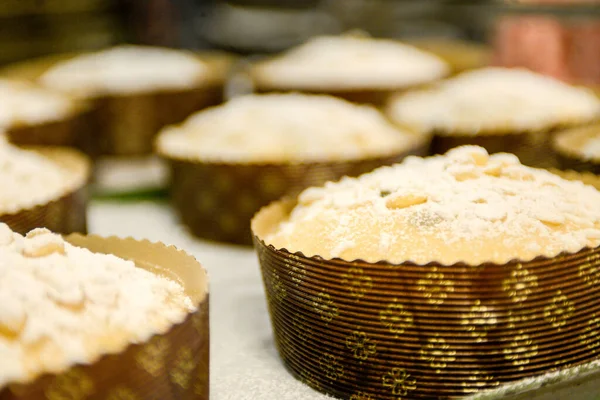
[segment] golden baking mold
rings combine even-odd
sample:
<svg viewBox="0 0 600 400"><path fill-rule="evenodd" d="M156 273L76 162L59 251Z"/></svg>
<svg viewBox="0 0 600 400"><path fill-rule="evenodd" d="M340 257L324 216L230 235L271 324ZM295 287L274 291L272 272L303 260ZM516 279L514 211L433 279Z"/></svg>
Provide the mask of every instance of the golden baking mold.
<svg viewBox="0 0 600 400"><path fill-rule="evenodd" d="M34 147L30 148L55 163L77 177L77 185L51 201L22 208L10 213L0 213L0 222L6 223L13 231L24 234L35 228L44 227L56 233L67 234L76 232L83 233L87 232L88 183L91 172L91 163L88 157L73 149L53 147Z"/></svg>
<svg viewBox="0 0 600 400"><path fill-rule="evenodd" d="M0 400L86 400L90 399L129 400L159 399L164 400L209 400L209 304L208 281L206 272L193 257L175 248L146 241L137 241L131 238L123 239L113 237L107 238L74 234L66 237L67 241L73 245L86 248L96 253L111 254L124 259L134 261L138 267L172 278L183 285L185 292L197 307L196 311L189 314L183 322L174 326L167 333L155 335L145 343L129 345L122 353L106 355L90 364L79 364L57 375L46 374L28 383L12 384L0 390Z"/></svg>
<svg viewBox="0 0 600 400"><path fill-rule="evenodd" d="M321 185L328 181L334 181L346 176L357 176L384 165L389 165L402 161L407 155L425 155L429 144L427 137L408 150L390 155L343 161L287 163L202 162L190 159L181 159L165 154L160 155L169 162L171 170L171 194L173 203L185 225L196 235L202 238L239 244L251 245L250 220L260 208L284 196L295 195L308 187Z"/></svg>
<svg viewBox="0 0 600 400"><path fill-rule="evenodd" d="M153 92L138 94L126 94L99 96L86 99L91 109L85 125L79 128L91 141L86 146L94 156L108 155L131 156L151 154L153 149L153 138L163 126L180 122L194 112L206 107L218 104L223 101L223 86L234 61L233 57L223 53L198 53L198 58L206 63L212 72L210 78L198 86L183 90L160 90ZM49 69L58 63L70 60L80 54L62 54L16 64L0 70L0 76L36 82Z"/></svg>
<svg viewBox="0 0 600 400"><path fill-rule="evenodd" d="M262 240L288 216L295 205L295 200L282 200L263 208L252 220L252 230L261 268L277 348L284 363L293 376L319 391L343 399L381 399L458 398L521 379L540 376L547 372L592 361L600 357L600 296L595 289L600 277L600 248L587 248L573 254L564 253L552 258L539 257L531 260L514 260L502 265L493 263L444 265L434 261L424 265L412 263L392 264L383 260L377 263L310 257L268 245Z"/></svg>

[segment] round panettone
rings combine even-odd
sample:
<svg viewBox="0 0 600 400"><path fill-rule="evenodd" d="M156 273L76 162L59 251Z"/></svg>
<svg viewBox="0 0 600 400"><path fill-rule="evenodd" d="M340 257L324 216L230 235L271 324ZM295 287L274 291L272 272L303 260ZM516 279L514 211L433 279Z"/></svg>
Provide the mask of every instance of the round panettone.
<svg viewBox="0 0 600 400"><path fill-rule="evenodd" d="M0 111L0 129L6 132L7 138L13 143L21 145L48 145L81 147L85 144L87 132L81 129L87 115L87 106L77 101L68 95L14 79L8 79L0 78L0 103L2 107Z"/></svg>
<svg viewBox="0 0 600 400"><path fill-rule="evenodd" d="M208 399L208 294L206 273L194 259L178 250L163 245L126 239L73 235L64 238L45 229L36 229L22 236L0 223L0 366L0 398L11 400L77 398L149 398L155 396L165 399Z"/></svg>
<svg viewBox="0 0 600 400"><path fill-rule="evenodd" d="M283 248L310 256L316 255L329 259L339 257L348 261L359 259L371 262L386 261L397 264L408 261L423 264L434 261L449 265L460 262L476 265L486 262L505 263L513 259L530 260L538 256L554 257L564 251L576 252L585 247L600 247L600 192L589 186L564 180L549 172L521 165L515 156L507 154L488 155L484 149L477 147L462 147L450 151L446 155L423 159L409 158L402 164L383 168L354 179L345 179L303 192L290 218L264 239L277 248Z"/></svg>
<svg viewBox="0 0 600 400"><path fill-rule="evenodd" d="M210 109L192 116L182 126L164 129L156 142L160 152L174 158L221 162L246 163L283 163L338 161L388 155L409 149L425 137L394 127L373 107L354 105L340 99L323 95L283 94L268 94L243 96L232 100L223 106Z"/></svg>
<svg viewBox="0 0 600 400"><path fill-rule="evenodd" d="M0 127L5 129L14 125L23 124L41 124L63 119L71 115L75 111L76 107L73 101L68 97L58 92L54 92L46 89L22 82L14 80L0 79L0 100L3 105L0 115Z"/></svg>
<svg viewBox="0 0 600 400"><path fill-rule="evenodd" d="M482 147L464 146L431 158L408 157L403 163L378 169L370 173L307 189L295 199L278 200L260 211L251 222L277 348L286 367L298 379L320 392L339 398L374 398L386 400L432 398L459 398L522 379L539 377L549 372L582 365L600 358L598 313L600 301L596 288L600 266L600 191L581 182L574 172L561 177L548 171L523 166L513 154L488 154Z"/></svg>
<svg viewBox="0 0 600 400"><path fill-rule="evenodd" d="M429 89L396 96L388 103L387 112L391 119L400 125L434 134L433 151L441 154L455 146L469 144L481 145L491 152L510 152L518 155L522 162L528 165L545 167L554 166L549 143L552 135L558 129L586 124L600 118L600 100L588 89L574 87L560 81L522 69L514 69L490 67L463 73Z"/></svg>
<svg viewBox="0 0 600 400"><path fill-rule="evenodd" d="M249 244L251 240L249 222L254 213L263 206L285 195L296 194L304 188L348 175L355 176L380 166L397 162L407 155L423 152L428 147L429 137L396 128L371 106L356 105L334 97L319 95L289 94L248 95L234 99L224 105L201 112L189 118L184 124L163 130L156 141L157 152L171 164L172 176L171 189L174 202L185 223L193 232L202 237Z"/></svg>
<svg viewBox="0 0 600 400"><path fill-rule="evenodd" d="M394 40L370 38L362 35L348 34L337 36L318 36L301 45L273 58L261 61L252 66L250 73L258 92L278 91L282 92L295 91L331 94L362 103L380 103L391 93L429 83L443 78L451 72L448 64L439 57L417 48Z"/></svg>
<svg viewBox="0 0 600 400"><path fill-rule="evenodd" d="M171 49L140 46L123 45L94 53L84 54L59 63L47 70L39 79L40 83L55 90L86 98L108 95L130 94L170 90L174 91L194 87L205 82L207 78L212 72L207 65L192 53Z"/></svg>
<svg viewBox="0 0 600 400"><path fill-rule="evenodd" d="M99 156L146 156L152 153L152 142L157 132L165 126L180 122L194 112L222 101L224 82L232 60L227 56L220 57L197 54L189 51L145 46L121 45L101 51L70 56L47 65L35 74L36 81L46 87L89 102L92 109L92 119L88 128L95 132L91 146ZM25 74L32 72L24 68Z"/></svg>
<svg viewBox="0 0 600 400"><path fill-rule="evenodd" d="M90 176L91 166L89 159L77 151L65 148L44 147L25 150L7 143L0 139L0 185L3 189L0 193L0 222L6 223L14 230L23 234L34 228L47 227L59 233L85 232L87 200L86 187Z"/></svg>

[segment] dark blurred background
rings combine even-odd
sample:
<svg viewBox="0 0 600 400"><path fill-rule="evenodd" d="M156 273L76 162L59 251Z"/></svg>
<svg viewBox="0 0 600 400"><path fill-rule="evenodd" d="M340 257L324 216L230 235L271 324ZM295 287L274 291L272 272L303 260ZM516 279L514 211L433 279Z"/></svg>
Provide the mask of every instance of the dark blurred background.
<svg viewBox="0 0 600 400"><path fill-rule="evenodd" d="M578 81L600 84L600 2L596 0L476 0L466 1L430 0L0 0L0 64L48 54L101 48L122 42L148 44L195 49L219 49L241 54L270 53L280 51L301 42L314 35L338 33L353 29L361 29L376 37L397 38L410 41L426 39L488 43L494 52L494 62L507 66L518 65L569 80L575 72Z"/></svg>
<svg viewBox="0 0 600 400"><path fill-rule="evenodd" d="M339 32L360 27L375 36L400 37L463 37L482 40L482 29L475 5L487 1L463 3L429 0L233 0L226 1L212 0L0 0L0 62L4 63L51 53L99 48L121 42L143 43L177 47L226 49L238 53L274 52L296 44L313 35Z"/></svg>

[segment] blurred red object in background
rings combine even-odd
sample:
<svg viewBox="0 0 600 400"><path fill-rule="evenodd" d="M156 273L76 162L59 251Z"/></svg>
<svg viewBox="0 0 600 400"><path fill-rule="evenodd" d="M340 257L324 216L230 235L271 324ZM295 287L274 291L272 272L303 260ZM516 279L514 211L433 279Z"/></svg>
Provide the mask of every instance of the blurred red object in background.
<svg viewBox="0 0 600 400"><path fill-rule="evenodd" d="M565 19L549 14L545 15L543 13L524 16L507 16L500 19L496 26L494 43L495 47L494 63L501 66L514 67L523 67L576 84L600 85L600 21L599 17L569 19ZM567 0L525 0L518 3L541 4L566 4L575 2ZM586 3L600 3L600 0L587 0Z"/></svg>
<svg viewBox="0 0 600 400"><path fill-rule="evenodd" d="M569 57L570 65L570 69L580 82L585 84L596 85L600 84L600 22L589 22L584 23L579 26L574 26L571 30L571 45Z"/></svg>

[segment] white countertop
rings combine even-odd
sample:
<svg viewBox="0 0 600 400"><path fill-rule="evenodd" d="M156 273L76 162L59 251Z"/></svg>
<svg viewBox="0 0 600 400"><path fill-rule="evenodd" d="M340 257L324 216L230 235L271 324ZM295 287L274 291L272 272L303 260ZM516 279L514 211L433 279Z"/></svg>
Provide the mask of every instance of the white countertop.
<svg viewBox="0 0 600 400"><path fill-rule="evenodd" d="M287 372L279 358L273 342L272 334L259 267L254 251L249 248L221 245L195 239L179 225L175 216L167 204L148 202L119 202L95 201L89 210L90 233L106 236L112 235L157 241L176 246L195 256L209 272L210 282L211 356L211 400L317 400L329 398L314 391L307 386L297 381Z"/></svg>

